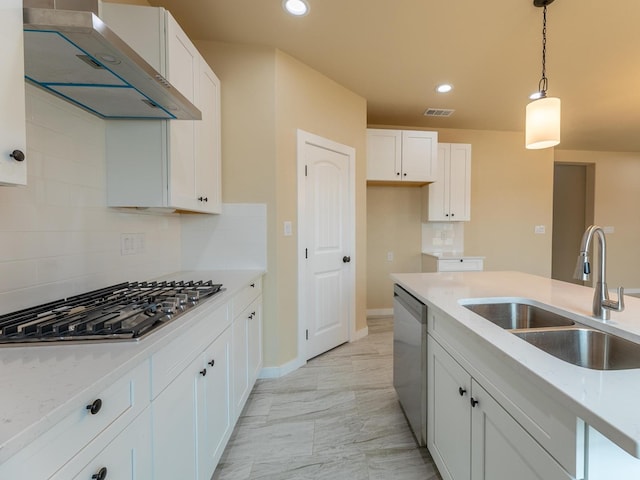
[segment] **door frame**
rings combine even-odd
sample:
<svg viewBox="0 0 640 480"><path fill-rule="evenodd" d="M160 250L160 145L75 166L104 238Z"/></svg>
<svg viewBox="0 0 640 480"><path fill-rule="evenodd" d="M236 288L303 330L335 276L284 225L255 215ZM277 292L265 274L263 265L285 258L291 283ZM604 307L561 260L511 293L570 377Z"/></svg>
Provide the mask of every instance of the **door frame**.
<svg viewBox="0 0 640 480"><path fill-rule="evenodd" d="M306 316L306 286L304 281L307 273L307 264L304 260L306 244L306 221L309 217L306 211L306 191L304 150L306 145L312 145L346 155L349 159L348 178L349 198L348 216L351 226L348 236L348 247L352 258L348 271L345 275L345 281L351 293L348 308L348 338L350 342L358 338L355 325L356 281L356 271L357 261L355 235L356 221L355 210L356 190L355 173L356 153L355 148L339 143L297 128L297 179L298 201L297 205L298 215L297 221L298 227L298 296L298 355L297 364L302 365L307 363Z"/></svg>

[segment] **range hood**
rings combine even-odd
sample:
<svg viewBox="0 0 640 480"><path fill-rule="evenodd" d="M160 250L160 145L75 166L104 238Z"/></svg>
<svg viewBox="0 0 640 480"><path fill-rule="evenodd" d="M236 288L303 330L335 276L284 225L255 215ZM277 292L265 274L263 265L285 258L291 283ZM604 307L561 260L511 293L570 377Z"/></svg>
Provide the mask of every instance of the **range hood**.
<svg viewBox="0 0 640 480"><path fill-rule="evenodd" d="M23 0L25 67L25 77L27 81L76 105L104 119L172 119L201 120L201 112L160 74L102 22L98 16L99 0Z"/></svg>

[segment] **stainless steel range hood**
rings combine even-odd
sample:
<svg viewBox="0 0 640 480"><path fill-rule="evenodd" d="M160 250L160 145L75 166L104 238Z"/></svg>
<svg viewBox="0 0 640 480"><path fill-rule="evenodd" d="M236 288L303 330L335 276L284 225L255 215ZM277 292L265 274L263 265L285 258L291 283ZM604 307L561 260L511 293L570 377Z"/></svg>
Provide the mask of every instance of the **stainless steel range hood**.
<svg viewBox="0 0 640 480"><path fill-rule="evenodd" d="M23 0L25 67L25 78L30 82L102 118L109 119L176 119L201 120L201 112L160 74L102 22L98 16L98 0Z"/></svg>

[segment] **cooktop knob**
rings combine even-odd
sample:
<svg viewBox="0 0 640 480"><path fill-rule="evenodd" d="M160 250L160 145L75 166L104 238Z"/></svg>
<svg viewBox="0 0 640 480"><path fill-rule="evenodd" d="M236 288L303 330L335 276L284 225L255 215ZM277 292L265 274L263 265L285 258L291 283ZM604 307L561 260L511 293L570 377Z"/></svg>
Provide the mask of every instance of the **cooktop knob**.
<svg viewBox="0 0 640 480"><path fill-rule="evenodd" d="M167 297L162 303L162 311L167 314L172 314L176 312L178 305L178 300L172 297Z"/></svg>
<svg viewBox="0 0 640 480"><path fill-rule="evenodd" d="M199 299L199 291L195 290L189 290L185 292L188 297L189 301L193 302L197 302Z"/></svg>

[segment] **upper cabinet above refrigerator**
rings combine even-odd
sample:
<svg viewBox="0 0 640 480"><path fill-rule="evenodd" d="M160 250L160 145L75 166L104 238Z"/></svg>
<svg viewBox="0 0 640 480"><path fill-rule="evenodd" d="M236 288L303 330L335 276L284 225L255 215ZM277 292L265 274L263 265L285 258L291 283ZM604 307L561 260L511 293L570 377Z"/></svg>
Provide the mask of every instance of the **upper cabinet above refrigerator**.
<svg viewBox="0 0 640 480"><path fill-rule="evenodd" d="M0 29L3 39L3 47L0 51L0 63L3 67L0 71L0 185L27 185L26 136L25 97L24 72L22 0L2 0L3 5L0 17Z"/></svg>

